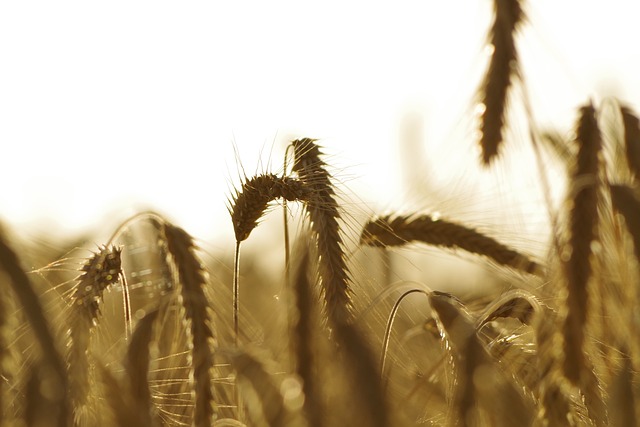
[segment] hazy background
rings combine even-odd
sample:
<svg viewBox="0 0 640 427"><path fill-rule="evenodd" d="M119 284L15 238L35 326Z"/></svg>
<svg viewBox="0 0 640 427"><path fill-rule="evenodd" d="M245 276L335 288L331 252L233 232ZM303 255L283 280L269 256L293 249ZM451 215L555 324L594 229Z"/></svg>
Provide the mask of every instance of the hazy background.
<svg viewBox="0 0 640 427"><path fill-rule="evenodd" d="M411 192L425 184L447 190L448 182L473 181L474 174L467 162L476 163L473 120L475 103L474 94L489 58L484 42L492 20L490 0L437 2L422 0L392 3L325 1L318 5L299 2L119 2L0 2L0 219L30 236L38 233L75 234L106 224L111 228L137 210L148 208L159 210L201 239L212 240L231 231L225 204L241 162L247 173L278 169L288 140L305 136L322 139L339 180L349 187L353 206L368 212L429 205ZM525 3L529 18L518 41L528 90L538 123L569 132L578 104L616 94L637 108L640 95L639 2L630 1L564 1L538 0ZM514 159L508 168L498 169L507 176L520 168ZM515 126L514 135L527 135L523 127Z"/></svg>

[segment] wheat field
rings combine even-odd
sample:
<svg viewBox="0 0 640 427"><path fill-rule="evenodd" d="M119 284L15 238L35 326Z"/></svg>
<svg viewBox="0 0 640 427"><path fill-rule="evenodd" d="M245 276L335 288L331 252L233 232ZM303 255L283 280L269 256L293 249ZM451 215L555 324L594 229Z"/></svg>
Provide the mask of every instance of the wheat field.
<svg viewBox="0 0 640 427"><path fill-rule="evenodd" d="M125 221L97 246L92 235L53 245L19 240L7 227L0 229L0 426L380 426L635 426L638 417L636 368L640 367L640 292L640 120L627 101L612 99L597 103L587 97L577 109L571 138L540 131L526 100L511 93L526 87L517 50L518 29L526 23L523 0L495 0L488 41L492 54L477 93L480 106L477 129L478 163L490 173L509 161L511 107L522 102L530 151L539 184L549 195L555 183L548 167L552 158L567 181L560 205L546 197L544 207L550 230L542 256L523 244L502 241L501 235L444 212L411 211L376 213L345 203L345 189L320 141L306 136L291 141L277 170L245 175L226 200L235 240L223 244L230 249L220 256L201 249L201 241L159 212L143 211ZM398 259L414 250L438 263L446 253L483 267L486 285L472 293L411 279ZM256 230L278 222L281 227L268 246L256 249L250 243Z"/></svg>

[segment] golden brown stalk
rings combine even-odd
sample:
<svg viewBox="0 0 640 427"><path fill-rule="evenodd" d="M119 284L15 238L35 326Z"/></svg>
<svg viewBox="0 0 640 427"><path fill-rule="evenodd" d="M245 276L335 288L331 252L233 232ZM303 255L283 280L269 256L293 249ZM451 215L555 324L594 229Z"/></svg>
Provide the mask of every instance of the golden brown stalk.
<svg viewBox="0 0 640 427"><path fill-rule="evenodd" d="M156 411L152 403L148 377L150 360L149 348L152 338L153 326L158 315L159 311L157 309L145 315L139 322L133 334L129 345L127 349L126 359L124 363L125 369L130 385L133 404L137 408L138 414L144 425L148 426L155 425Z"/></svg>
<svg viewBox="0 0 640 427"><path fill-rule="evenodd" d="M442 332L447 339L454 358L456 369L456 386L453 405L457 413L459 426L475 425L473 420L482 418L478 411L484 409L484 416L491 420L490 425L497 426L530 426L534 420L532 410L518 390L504 372L494 363L476 334L476 330L473 320L462 303L450 294L435 291L429 294L429 300Z"/></svg>
<svg viewBox="0 0 640 427"><path fill-rule="evenodd" d="M121 250L115 246L109 247L104 246L90 258L86 262L81 269L81 273L76 279L77 283L71 300L70 325L70 341L67 347L66 359L70 377L70 394L74 407L74 421L76 425L82 425L90 422L85 418L91 414L86 406L90 392L90 363L88 354L91 340L91 332L97 323L100 314L99 305L102 299L104 291L119 280L121 269Z"/></svg>
<svg viewBox="0 0 640 427"><path fill-rule="evenodd" d="M499 264L511 267L527 273L540 275L542 271L542 267L527 256L512 249L494 239L466 226L440 219L435 219L428 215L412 215L408 216L385 216L372 219L364 227L361 233L360 244L383 247L404 245L412 241L417 241L436 246L455 249L459 248L475 254L486 256Z"/></svg>
<svg viewBox="0 0 640 427"><path fill-rule="evenodd" d="M294 163L292 169L298 176L308 194L306 208L309 216L319 255L318 266L325 302L325 311L330 322L336 324L350 322L352 317L351 310L350 279L338 223L340 216L330 175L325 168L326 164L320 159L321 153L320 149L313 139L304 138L292 141L294 152Z"/></svg>
<svg viewBox="0 0 640 427"><path fill-rule="evenodd" d="M624 129L625 150L629 169L636 179L640 179L640 122L638 118L629 107L623 107L620 109L623 121Z"/></svg>
<svg viewBox="0 0 640 427"><path fill-rule="evenodd" d="M196 248L190 235L180 228L165 221L161 226L167 245L168 253L173 261L181 291L181 299L188 326L188 333L192 339L191 357L195 396L194 427L209 427L217 411L212 390L211 371L213 367L213 356L211 347L216 345L212 329L211 318L208 311L209 304L204 290L206 285L205 272L195 253Z"/></svg>
<svg viewBox="0 0 640 427"><path fill-rule="evenodd" d="M481 120L481 136L480 143L482 150L482 161L484 165L489 165L498 154L499 146L503 139L502 133L509 86L510 88L512 76L516 71L518 66L517 52L514 39L516 30L523 19L523 12L519 0L494 0L495 17L490 36L490 41L493 51L489 66L481 88L482 103L484 107Z"/></svg>
<svg viewBox="0 0 640 427"><path fill-rule="evenodd" d="M50 368L47 380L53 389L59 406L59 413L50 415L55 419L57 414L57 423L61 427L67 425L71 406L68 400L68 378L63 359L56 345L44 314L43 308L30 280L21 267L17 256L5 240L4 233L0 229L0 265L10 279L13 291L17 296L34 333L42 354L42 363Z"/></svg>
<svg viewBox="0 0 640 427"><path fill-rule="evenodd" d="M568 250L570 254L565 266L568 291L566 300L567 312L563 327L565 360L563 370L567 378L575 385L579 385L581 372L585 369L584 342L584 331L586 326L588 305L588 292L587 287L591 273L592 242L596 239L597 234L596 229L598 221L598 160L601 149L601 139L594 108L591 104L581 107L575 142L579 146L575 168L572 177L572 207L570 213Z"/></svg>
<svg viewBox="0 0 640 427"><path fill-rule="evenodd" d="M296 372L302 381L302 386L305 398L303 408L310 427L322 427L326 423L315 369L315 363L317 351L314 338L315 333L312 325L314 300L311 284L307 276L310 270L309 261L309 247L304 247L297 253L301 253L301 258L298 264L293 284L293 291L295 295L295 301L297 312L296 321L294 325L292 345L296 354Z"/></svg>

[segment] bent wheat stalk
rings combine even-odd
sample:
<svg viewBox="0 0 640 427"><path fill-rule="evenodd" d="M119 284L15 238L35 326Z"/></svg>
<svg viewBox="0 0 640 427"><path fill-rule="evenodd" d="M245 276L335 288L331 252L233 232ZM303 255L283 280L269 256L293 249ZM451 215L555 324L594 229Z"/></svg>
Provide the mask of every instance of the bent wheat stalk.
<svg viewBox="0 0 640 427"><path fill-rule="evenodd" d="M542 275L542 267L527 256L512 249L494 239L466 226L445 220L435 219L429 215L402 215L378 217L370 220L363 228L360 239L360 243L369 246L387 247L392 246L400 246L412 241L417 241L435 246L450 248L460 248L472 253L485 256L502 265L508 266L527 273L538 275Z"/></svg>

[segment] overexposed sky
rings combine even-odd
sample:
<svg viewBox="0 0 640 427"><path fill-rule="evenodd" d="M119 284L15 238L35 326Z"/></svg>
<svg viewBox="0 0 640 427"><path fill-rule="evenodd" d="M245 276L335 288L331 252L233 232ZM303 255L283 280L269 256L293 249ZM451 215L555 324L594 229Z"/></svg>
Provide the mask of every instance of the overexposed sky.
<svg viewBox="0 0 640 427"><path fill-rule="evenodd" d="M262 149L264 159L273 151L272 170L278 170L287 140L305 136L320 138L341 169L345 182L376 210L401 198L402 171L399 144L402 119L412 115L424 121L424 152L451 144L470 146L473 95L486 64L485 36L491 23L490 0L419 1L392 2L330 1L315 3L292 1L250 2L82 1L0 2L0 219L20 229L58 233L78 233L145 208L158 209L203 240L216 235L220 227L229 227L225 204L230 183L237 175L235 147L248 174L256 170ZM568 130L578 105L588 100L616 94L636 107L640 106L640 49L635 46L640 37L640 5L633 1L566 1L538 0L525 3L529 17L519 40L523 68L538 121Z"/></svg>

